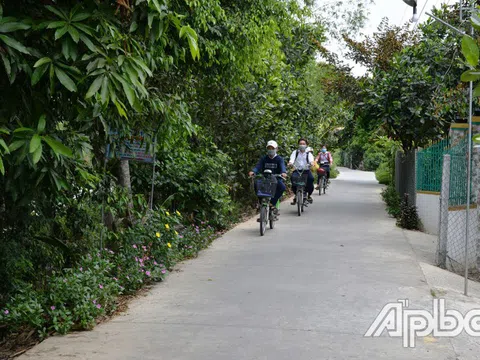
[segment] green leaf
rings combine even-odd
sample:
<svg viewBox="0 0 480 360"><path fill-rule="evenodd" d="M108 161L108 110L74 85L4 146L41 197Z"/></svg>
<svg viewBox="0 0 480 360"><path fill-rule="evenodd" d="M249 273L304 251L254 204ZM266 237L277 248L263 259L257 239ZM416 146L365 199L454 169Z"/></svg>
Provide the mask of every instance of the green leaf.
<svg viewBox="0 0 480 360"><path fill-rule="evenodd" d="M53 6L47 5L46 8L53 13L62 18L65 20L68 20L68 16L67 15L64 11Z"/></svg>
<svg viewBox="0 0 480 360"><path fill-rule="evenodd" d="M88 99L96 94L100 88L104 79L104 75L100 76L98 76L92 83L88 90L86 95L85 98Z"/></svg>
<svg viewBox="0 0 480 360"><path fill-rule="evenodd" d="M23 140L19 140L12 142L9 147L10 152L16 151L17 150L22 147L25 143L25 141Z"/></svg>
<svg viewBox="0 0 480 360"><path fill-rule="evenodd" d="M0 35L0 39L7 45L12 48L22 53L30 55L30 53L28 49L22 44L16 40L12 38L5 35Z"/></svg>
<svg viewBox="0 0 480 360"><path fill-rule="evenodd" d="M6 175L5 174L4 164L2 159L0 156L0 173L1 171L2 175Z"/></svg>
<svg viewBox="0 0 480 360"><path fill-rule="evenodd" d="M87 13L77 13L72 17L72 21L76 22L85 20L91 16L91 14Z"/></svg>
<svg viewBox="0 0 480 360"><path fill-rule="evenodd" d="M81 40L87 47L90 51L95 52L96 50L96 48L92 41L85 35L84 34L80 34L80 38Z"/></svg>
<svg viewBox="0 0 480 360"><path fill-rule="evenodd" d="M477 134L473 136L473 140L476 144L480 144L480 134Z"/></svg>
<svg viewBox="0 0 480 360"><path fill-rule="evenodd" d="M6 72L9 76L11 73L11 64L9 59L5 56L3 52L0 52L0 57L1 55L5 68Z"/></svg>
<svg viewBox="0 0 480 360"><path fill-rule="evenodd" d="M0 24L0 32L2 33L6 33L13 32L19 30L26 30L30 28L32 26L23 23L17 22L6 22L8 23Z"/></svg>
<svg viewBox="0 0 480 360"><path fill-rule="evenodd" d="M93 36L93 34L95 31L94 29L88 26L81 23L75 23L73 26L78 30L81 32L83 32L91 36Z"/></svg>
<svg viewBox="0 0 480 360"><path fill-rule="evenodd" d="M3 127L0 128L0 133L7 134L7 135L11 133L10 132L7 128Z"/></svg>
<svg viewBox="0 0 480 360"><path fill-rule="evenodd" d="M102 104L106 104L109 100L109 80L107 76L104 76L104 77L101 90L101 100Z"/></svg>
<svg viewBox="0 0 480 360"><path fill-rule="evenodd" d="M0 144L8 155L10 152L10 151L7 144L6 143L1 137L0 140Z"/></svg>
<svg viewBox="0 0 480 360"><path fill-rule="evenodd" d="M53 21L55 22L50 22L47 27L47 29L53 29L65 26L68 24L64 21Z"/></svg>
<svg viewBox="0 0 480 360"><path fill-rule="evenodd" d="M465 71L461 76L461 81L465 82L476 81L480 79L480 70L467 70L469 71Z"/></svg>
<svg viewBox="0 0 480 360"><path fill-rule="evenodd" d="M479 59L480 54L477 42L472 37L468 36L464 36L462 39L462 52L464 55L467 61L472 67L476 67L478 65Z"/></svg>
<svg viewBox="0 0 480 360"><path fill-rule="evenodd" d="M72 92L76 92L77 88L74 82L64 71L57 67L55 67L55 73L58 79L65 88Z"/></svg>
<svg viewBox="0 0 480 360"><path fill-rule="evenodd" d="M15 128L14 133L29 132L33 133L34 131L33 129L25 127L21 127L16 129Z"/></svg>
<svg viewBox="0 0 480 360"><path fill-rule="evenodd" d="M30 143L29 152L31 153L35 152L40 145L41 143L41 139L39 135L37 134L35 134L30 141Z"/></svg>
<svg viewBox="0 0 480 360"><path fill-rule="evenodd" d="M33 163L36 164L38 163L41 158L42 154L42 148L43 148L41 143L39 143L39 145L35 151L32 156Z"/></svg>
<svg viewBox="0 0 480 360"><path fill-rule="evenodd" d="M133 21L130 26L129 31L131 33L135 32L136 31L138 27L138 23L135 21Z"/></svg>
<svg viewBox="0 0 480 360"><path fill-rule="evenodd" d="M75 27L71 26L69 26L68 29L68 31L72 38L75 43L78 43L80 39L80 35L78 31Z"/></svg>
<svg viewBox="0 0 480 360"><path fill-rule="evenodd" d="M69 28L69 26L67 25L63 27L56 30L55 35L55 40L57 40L64 36L68 30Z"/></svg>
<svg viewBox="0 0 480 360"><path fill-rule="evenodd" d="M118 113L123 117L127 118L127 113L126 115L125 107L123 103L117 100L115 100L114 103L116 106Z"/></svg>
<svg viewBox="0 0 480 360"><path fill-rule="evenodd" d="M42 133L45 129L46 125L46 115L41 115L43 116L40 116L37 128L38 133Z"/></svg>
<svg viewBox="0 0 480 360"><path fill-rule="evenodd" d="M480 29L480 16L479 18L478 14L473 14L471 18L471 22L472 24L477 30Z"/></svg>
<svg viewBox="0 0 480 360"><path fill-rule="evenodd" d="M31 77L31 85L34 86L38 83L48 69L48 64L45 64L41 66L37 68L36 68Z"/></svg>
<svg viewBox="0 0 480 360"><path fill-rule="evenodd" d="M62 155L68 157L73 157L72 151L70 149L60 142L48 136L44 136L43 139L51 148L55 153L57 155Z"/></svg>
<svg viewBox="0 0 480 360"><path fill-rule="evenodd" d="M180 30L179 34L180 38L182 38L186 37L188 41L192 58L195 59L200 58L200 53L198 43L198 36L196 32L189 26L183 26Z"/></svg>
<svg viewBox="0 0 480 360"><path fill-rule="evenodd" d="M34 68L36 68L43 65L51 62L52 60L48 57L44 57L40 59L34 64Z"/></svg>

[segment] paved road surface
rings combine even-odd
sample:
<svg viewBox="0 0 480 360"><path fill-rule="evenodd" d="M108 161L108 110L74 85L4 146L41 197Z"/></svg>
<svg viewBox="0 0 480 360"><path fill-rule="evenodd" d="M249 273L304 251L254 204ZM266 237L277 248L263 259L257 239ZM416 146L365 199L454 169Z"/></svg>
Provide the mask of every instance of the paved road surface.
<svg viewBox="0 0 480 360"><path fill-rule="evenodd" d="M255 219L240 225L220 239L197 259L185 263L163 283L155 287L148 296L135 302L127 313L89 332L50 338L20 359L45 360L70 359L108 360L159 359L171 360L264 359L282 360L325 359L457 359L455 348L448 339L419 338L415 349L402 349L402 340L384 335L380 338L364 338L363 335L385 303L407 298L417 307L431 308L430 288L410 244L401 230L396 228L393 221L387 218L373 174L342 169L341 177L334 181L326 196L314 197L315 201L301 218L296 216L294 207L283 203L281 220L275 229L260 237Z"/></svg>

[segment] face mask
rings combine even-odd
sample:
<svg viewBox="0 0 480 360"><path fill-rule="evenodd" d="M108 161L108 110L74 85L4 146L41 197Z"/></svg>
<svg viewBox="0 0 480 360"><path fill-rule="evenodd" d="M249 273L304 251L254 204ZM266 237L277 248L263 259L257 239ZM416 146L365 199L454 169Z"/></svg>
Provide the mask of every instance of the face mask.
<svg viewBox="0 0 480 360"><path fill-rule="evenodd" d="M276 155L276 150L274 150L268 149L267 152L268 155L272 157Z"/></svg>
<svg viewBox="0 0 480 360"><path fill-rule="evenodd" d="M301 151L305 151L307 147L306 145L299 145L299 150Z"/></svg>
<svg viewBox="0 0 480 360"><path fill-rule="evenodd" d="M320 151L322 151L322 153L326 153L328 151L324 148Z"/></svg>

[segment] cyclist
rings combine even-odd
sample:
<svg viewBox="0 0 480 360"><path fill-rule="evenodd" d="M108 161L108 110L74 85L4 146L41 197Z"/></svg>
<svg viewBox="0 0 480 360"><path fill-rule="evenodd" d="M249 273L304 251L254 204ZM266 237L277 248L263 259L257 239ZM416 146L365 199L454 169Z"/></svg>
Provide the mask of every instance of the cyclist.
<svg viewBox="0 0 480 360"><path fill-rule="evenodd" d="M333 158L331 154L327 149L326 145L322 145L321 151L318 154L315 160L321 167L325 169L328 183L330 182L330 167L333 163ZM318 191L320 184L319 186L320 177L319 175L316 188Z"/></svg>
<svg viewBox="0 0 480 360"><path fill-rule="evenodd" d="M252 177L257 174L262 173L267 169L272 171L272 174L282 175L282 177L277 179L276 193L271 199L270 206L274 207L273 208L273 213L277 216L279 215L278 210L276 207L277 202L281 197L286 189L285 185L282 178L287 178L286 177L286 169L284 160L281 156L277 155L278 145L275 141L271 140L267 144L267 155L261 157L257 164L253 170L249 172L249 176Z"/></svg>
<svg viewBox="0 0 480 360"><path fill-rule="evenodd" d="M310 167L314 161L313 153L306 151L308 146L308 141L302 138L298 142L298 150L293 151L290 158L288 165L292 167L295 165L296 169L301 169L299 170L305 169L305 171L308 175L306 187L306 190L308 194L308 199L307 199L310 203L314 202L311 196L314 190L314 178L310 170ZM296 186L292 183L292 189L295 194L296 192ZM296 205L296 199L295 197L291 205ZM298 173L298 170L295 170L294 173Z"/></svg>

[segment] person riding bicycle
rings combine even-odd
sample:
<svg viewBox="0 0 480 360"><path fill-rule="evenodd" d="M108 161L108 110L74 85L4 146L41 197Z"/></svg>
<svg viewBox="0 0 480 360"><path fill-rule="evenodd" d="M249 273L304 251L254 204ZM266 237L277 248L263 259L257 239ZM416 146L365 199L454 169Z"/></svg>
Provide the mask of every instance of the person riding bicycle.
<svg viewBox="0 0 480 360"><path fill-rule="evenodd" d="M327 149L326 145L323 145L315 160L321 167L325 170L327 178L327 182L331 181L330 180L330 167L333 163L333 158L331 154ZM320 180L320 176L319 176L317 181L317 185L316 189L318 190L320 185L319 186Z"/></svg>
<svg viewBox="0 0 480 360"><path fill-rule="evenodd" d="M253 170L249 174L250 177L264 172L264 170L271 170L273 175L280 175L283 177L277 179L276 193L271 199L270 204L273 208L274 215L278 215L278 209L275 207L278 201L282 196L286 188L286 187L282 179L286 178L286 172L285 162L283 158L277 154L278 148L278 144L273 140L267 142L267 155L261 157Z"/></svg>
<svg viewBox="0 0 480 360"><path fill-rule="evenodd" d="M290 157L290 160L288 164L291 167L295 167L294 173L300 174L298 170L305 170L304 173L307 173L308 177L307 176L306 190L308 194L308 200L312 204L313 200L311 196L314 190L314 178L310 170L310 166L314 161L313 153L306 151L308 146L308 141L302 138L298 140L298 150L293 151ZM296 192L296 187L292 181L292 189L295 194ZM296 199L295 197L291 205L296 205Z"/></svg>

